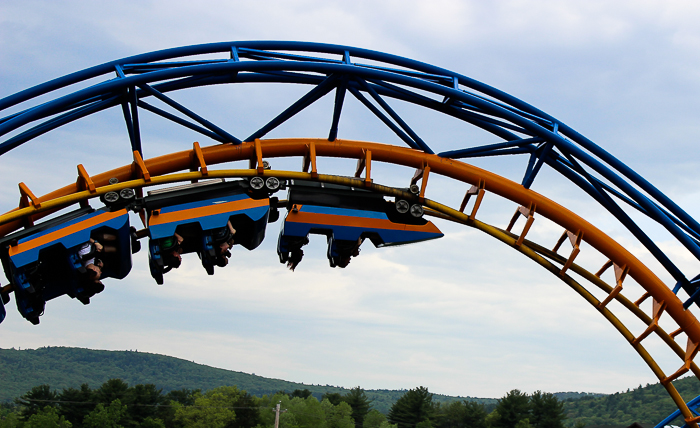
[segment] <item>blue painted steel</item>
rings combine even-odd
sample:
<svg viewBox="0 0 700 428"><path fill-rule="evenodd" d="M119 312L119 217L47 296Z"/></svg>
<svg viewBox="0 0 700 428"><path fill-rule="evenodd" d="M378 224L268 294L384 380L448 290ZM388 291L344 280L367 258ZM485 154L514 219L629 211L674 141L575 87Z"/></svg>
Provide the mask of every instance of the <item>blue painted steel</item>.
<svg viewBox="0 0 700 428"><path fill-rule="evenodd" d="M139 100L138 102L138 106L143 108L178 124L200 133L216 141L223 143L229 142L227 140L203 127L196 125L170 113L146 103L145 101Z"/></svg>
<svg viewBox="0 0 700 428"><path fill-rule="evenodd" d="M532 147L531 151L535 150L534 144L545 142L543 138L537 137L531 137L533 138L520 139L499 143L464 149L443 152L438 154L440 156L455 159L478 156L484 153L491 153L498 154L497 150L514 147Z"/></svg>
<svg viewBox="0 0 700 428"><path fill-rule="evenodd" d="M328 141L335 141L337 137L338 131L338 126L346 92L348 84L348 80L347 76L343 76L341 85L336 89L336 93L334 107L332 122L331 127L329 134Z"/></svg>
<svg viewBox="0 0 700 428"><path fill-rule="evenodd" d="M456 148L440 154L452 157L492 156L511 154L530 154L523 181L526 187L532 184L540 167L547 164L581 187L615 216L660 262L691 295L697 289L673 263L609 196L620 198L661 225L696 258L700 259L700 224L661 192L616 158L562 122L513 96L463 75L425 63L380 52L337 45L281 41L218 42L216 43L175 48L124 58L70 74L0 99L0 112L10 107L24 109L0 118L0 137L24 127L18 134L0 141L0 155L46 132L83 117L122 104L124 92L137 87L130 99L132 122L136 116L135 106L149 109L166 118L210 137L216 141L229 140L233 134L218 127L204 125L212 132L147 104L143 99L187 88L215 84L261 82L297 83L315 86L309 93L247 139L259 138L299 112L336 87L336 99L329 135L331 140L337 137L345 82L346 89L411 147L433 153L428 144L419 137L388 103L389 99L411 103L445 114L478 127L504 140L494 145L475 148ZM33 106L28 102L40 96L97 77L104 79L99 83ZM227 58L189 61L186 57L218 53ZM190 110L181 105L180 112L201 123L201 118L189 115ZM602 178L586 173L584 167L575 167L571 160L578 162ZM362 95L369 94L388 116ZM112 77L116 69L119 78Z"/></svg>
<svg viewBox="0 0 700 428"><path fill-rule="evenodd" d="M295 115L332 90L336 79L334 76L329 76L323 81L284 111L246 139L246 141L253 141L262 137Z"/></svg>
<svg viewBox="0 0 700 428"><path fill-rule="evenodd" d="M386 125L393 131L406 143L412 148L419 149L417 143L395 124L355 88L349 88L350 92L370 110L376 116Z"/></svg>
<svg viewBox="0 0 700 428"><path fill-rule="evenodd" d="M145 91L191 118L212 131L218 134L222 137L227 138L227 142L240 144L240 140L234 136L188 109L155 89L143 83L140 88Z"/></svg>

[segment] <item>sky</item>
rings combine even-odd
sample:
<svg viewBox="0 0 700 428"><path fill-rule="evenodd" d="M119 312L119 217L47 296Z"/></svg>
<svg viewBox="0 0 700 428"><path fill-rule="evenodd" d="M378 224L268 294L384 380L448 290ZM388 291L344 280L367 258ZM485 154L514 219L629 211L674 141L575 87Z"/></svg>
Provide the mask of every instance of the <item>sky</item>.
<svg viewBox="0 0 700 428"><path fill-rule="evenodd" d="M279 264L274 250L279 223L269 225L265 242L253 253L238 248L229 267L210 278L191 256L159 286L149 277L145 252L135 255L133 269L127 280L106 282L107 289L86 306L66 296L49 302L39 327L27 323L9 304L7 318L0 327L0 348L69 346L166 354L212 366L304 383L380 389L427 387L433 392L459 396L500 397L511 389L613 393L656 381L653 374L613 327L562 282L505 246L472 229L436 221L447 236L424 244L385 249L364 248L347 269L330 269L326 263L324 238L312 239L302 264L292 273ZM343 44L405 56L459 72L510 93L567 123L631 166L694 216L698 211L697 145L700 83L700 4L692 1L392 1L142 1L136 2L5 0L0 5L0 97L80 69L130 55L184 45L233 40L293 40ZM17 183L22 180L38 195L75 181L75 166L81 162L92 175L129 162L128 140L120 110L97 114L48 134L0 157L0 212L17 206ZM306 88L253 87L187 90L175 97L240 136L264 123ZM624 230L589 199L552 172L544 171L532 187L593 222L645 261L651 260ZM494 142L493 138L401 106L412 126L435 148ZM145 157L191 148L193 140L212 145L197 135L143 116ZM325 99L270 136L326 137L332 99ZM339 137L397 144L390 132L362 116L360 109L349 104L342 117ZM689 275L699 267L665 233L653 231L652 237ZM515 209L512 203L489 199L482 210L486 221L504 227ZM519 181L525 160L476 160L478 165ZM397 185L411 178L409 171L377 167L376 182ZM465 190L435 178L434 200L451 202ZM349 175L351 166L320 159L319 171ZM553 243L561 231L544 222L534 236ZM681 362L661 356L662 367L671 373ZM597 258L582 254L581 260L596 264Z"/></svg>

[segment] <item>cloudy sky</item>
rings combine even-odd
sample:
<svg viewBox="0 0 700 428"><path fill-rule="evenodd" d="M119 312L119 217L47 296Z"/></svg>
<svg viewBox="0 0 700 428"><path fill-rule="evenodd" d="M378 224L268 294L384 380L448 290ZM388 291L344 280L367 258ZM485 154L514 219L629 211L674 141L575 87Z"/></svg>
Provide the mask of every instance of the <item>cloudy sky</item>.
<svg viewBox="0 0 700 428"><path fill-rule="evenodd" d="M274 248L279 224L269 225L266 241L255 252L237 251L230 266L210 278L192 256L158 288L148 274L145 253L139 253L127 280L107 282L107 289L87 306L66 297L49 302L40 326L29 325L11 306L0 330L0 347L74 346L116 350L133 349L176 356L203 364L299 382L390 389L426 386L436 393L498 398L511 389L557 391L615 392L656 380L624 339L594 310L565 285L521 256L474 230L438 223L447 236L421 245L387 249L368 248L346 269L328 269L323 238L312 240L305 260L293 274L278 263ZM344 44L402 55L454 70L513 94L569 124L629 164L693 215L699 211L696 148L700 92L700 5L691 1L477 1L473 0L245 1L184 2L179 0L127 2L5 0L0 5L0 97L65 74L117 58L182 45L235 40L296 40ZM49 134L0 158L0 212L16 205L18 180L40 195L75 180L75 165L82 162L92 174L128 163L128 139L119 110L88 118ZM304 92L305 88L249 87L188 91L175 97L243 137ZM586 197L546 171L532 187L582 215L648 260L626 233ZM156 118L143 116L145 156L187 149L199 136L163 124ZM442 127L407 109L411 123L434 148L449 147L448 140L466 144L497 142L459 126ZM348 106L341 122L340 137L395 143L393 136L376 123L364 121L358 108ZM271 136L326 136L329 121L318 126L318 117L330 118L328 99ZM483 214L493 224L505 226L515 206L496 200L484 205ZM522 177L524 159L476 163L514 179ZM689 272L698 268L661 232L653 238ZM410 171L377 170L386 181L408 181ZM349 174L339 163L319 163L322 172ZM561 231L544 227L537 236L554 241ZM661 358L663 368L673 372L680 362ZM455 193L447 188L433 191L435 200Z"/></svg>

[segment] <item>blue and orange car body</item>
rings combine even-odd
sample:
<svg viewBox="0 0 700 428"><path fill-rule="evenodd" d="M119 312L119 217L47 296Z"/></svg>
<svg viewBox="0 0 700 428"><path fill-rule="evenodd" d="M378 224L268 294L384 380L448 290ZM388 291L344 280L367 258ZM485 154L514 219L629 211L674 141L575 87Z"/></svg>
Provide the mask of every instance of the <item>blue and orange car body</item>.
<svg viewBox="0 0 700 428"><path fill-rule="evenodd" d="M109 278L123 279L129 273L132 265L131 258L131 238L128 212L124 209L112 212L107 208L96 210L88 207L64 215L3 238L0 242L2 261L5 273L12 286L19 311L27 319L35 323L43 311L45 302L64 294L89 302L89 298L93 293L86 289L85 282L80 280L80 274L84 269L78 252L81 247L97 234L108 233L115 235L117 239L113 244L117 250L111 257L111 263L105 263L100 279Z"/></svg>
<svg viewBox="0 0 700 428"><path fill-rule="evenodd" d="M328 237L328 258L332 267L338 266L338 260L344 256L340 249L356 246L364 239L369 239L377 247L401 245L435 239L443 236L442 232L431 222L423 219L397 213L394 204L384 199L381 195L361 189L295 180L290 185L288 204L289 211L282 226L278 243L278 254L283 264L289 260L293 245L302 241L310 234L321 234Z"/></svg>
<svg viewBox="0 0 700 428"><path fill-rule="evenodd" d="M148 213L149 243L149 263L152 275L158 284L162 284L164 266L161 245L164 239L172 238L177 233L183 237L182 253L197 252L209 274L214 274L212 261L215 256L214 235L219 231L225 228L230 220L236 232L234 242L252 251L263 241L270 211L270 200L267 194L256 195L251 193L246 182L240 181L233 181L149 196L144 199L144 205Z"/></svg>

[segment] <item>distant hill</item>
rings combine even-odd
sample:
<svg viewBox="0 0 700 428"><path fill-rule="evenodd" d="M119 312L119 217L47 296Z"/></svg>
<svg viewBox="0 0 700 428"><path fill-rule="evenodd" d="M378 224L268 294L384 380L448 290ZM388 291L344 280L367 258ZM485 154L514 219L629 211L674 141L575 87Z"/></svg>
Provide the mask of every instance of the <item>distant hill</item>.
<svg viewBox="0 0 700 428"><path fill-rule="evenodd" d="M51 388L59 390L87 383L91 388L96 388L110 378L120 378L131 385L151 383L166 391L183 388L209 390L221 386L236 386L258 396L274 393L281 390L291 392L297 389L309 389L318 399L326 392L346 393L347 389L329 385L310 385L269 378L233 371L215 368L168 356L133 351L108 351L61 347L48 347L32 350L0 349L0 402L10 401L40 384L49 384ZM675 406L661 384L655 384L609 395L572 392L554 393L558 398L564 401L569 423L578 421L585 422L587 427L626 427L635 422L652 426L675 410ZM406 390L366 390L375 408L386 413L394 403ZM688 377L673 382L686 401L700 395L700 384L695 377ZM435 402L448 402L456 400L476 401L492 408L498 400L493 398L456 397L435 394Z"/></svg>
<svg viewBox="0 0 700 428"><path fill-rule="evenodd" d="M297 389L309 389L318 399L326 392L347 393L347 389L329 385L309 385L216 368L173 357L149 353L126 351L108 351L63 347L46 347L33 350L0 349L0 402L10 401L40 384L49 384L53 390L79 386L84 383L95 389L110 378L120 378L131 385L152 383L166 392L184 388L208 390L221 386L236 386L258 396L283 390L291 392ZM387 412L391 406L405 391L399 390L366 390L367 396L374 400L373 406L380 411ZM497 400L492 398L454 397L436 394L433 401L444 402L459 400L468 400L490 405L495 404Z"/></svg>

